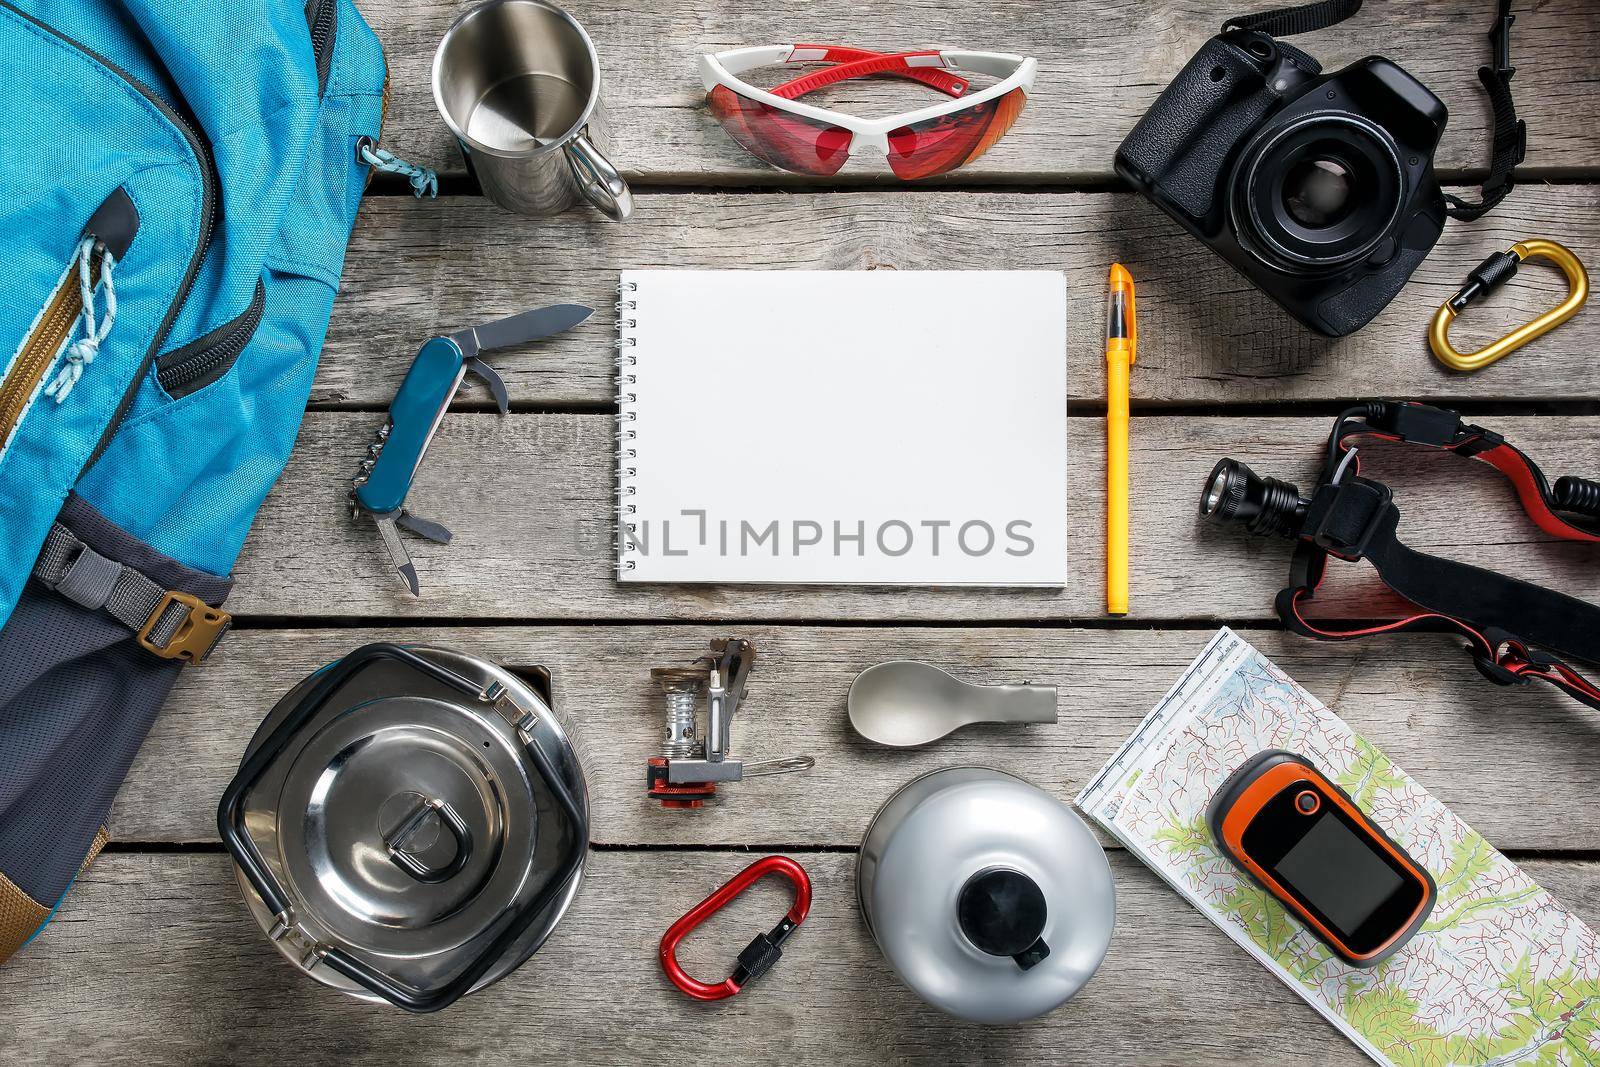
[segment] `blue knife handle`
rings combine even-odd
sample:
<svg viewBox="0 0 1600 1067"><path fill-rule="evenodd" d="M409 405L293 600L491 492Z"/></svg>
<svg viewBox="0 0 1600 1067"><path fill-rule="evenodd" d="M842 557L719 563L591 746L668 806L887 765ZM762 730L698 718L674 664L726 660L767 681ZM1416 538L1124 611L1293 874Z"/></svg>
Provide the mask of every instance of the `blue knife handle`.
<svg viewBox="0 0 1600 1067"><path fill-rule="evenodd" d="M368 510L378 514L394 512L402 506L439 420L457 390L464 373L464 353L447 337L435 337L426 342L415 358L389 409L392 428L366 483L357 490L357 501Z"/></svg>

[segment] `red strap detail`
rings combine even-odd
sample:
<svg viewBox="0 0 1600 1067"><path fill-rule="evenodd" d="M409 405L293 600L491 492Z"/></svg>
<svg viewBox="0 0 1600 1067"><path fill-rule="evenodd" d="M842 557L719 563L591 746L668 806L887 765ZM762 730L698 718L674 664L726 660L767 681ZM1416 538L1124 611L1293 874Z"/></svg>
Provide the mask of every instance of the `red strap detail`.
<svg viewBox="0 0 1600 1067"><path fill-rule="evenodd" d="M916 80L953 97L960 97L969 87L969 81L937 67L912 67L905 61L912 57L938 55L938 51L924 51L889 54L839 46L796 44L795 50L823 50L825 55L819 61L839 64L828 69L816 71L784 83L770 90L772 94L788 99L794 99L828 85L855 78L884 74Z"/></svg>
<svg viewBox="0 0 1600 1067"><path fill-rule="evenodd" d="M1529 656L1527 649L1512 642L1502 655L1499 649L1495 650L1495 660L1500 667L1518 678L1538 677L1566 691L1575 698L1600 710L1600 689L1566 664L1551 660L1535 660Z"/></svg>
<svg viewBox="0 0 1600 1067"><path fill-rule="evenodd" d="M1600 543L1600 536L1570 524L1551 509L1546 499L1545 490L1528 457L1511 445L1503 443L1470 457L1488 463L1506 476L1511 481L1525 511L1538 528L1550 535L1564 539L1590 543ZM1346 443L1350 438L1367 437L1393 442L1406 443L1394 435L1372 430L1358 430L1347 434L1337 443L1340 452L1347 452L1350 446ZM1427 446L1455 452L1481 439L1481 434L1446 446ZM1359 474L1360 455L1356 461Z"/></svg>
<svg viewBox="0 0 1600 1067"><path fill-rule="evenodd" d="M1475 457L1497 468L1511 480L1525 510L1536 525L1546 533L1566 539L1600 544L1600 537L1572 526L1551 510L1546 502L1540 481L1534 474L1527 457L1510 445L1502 444Z"/></svg>
<svg viewBox="0 0 1600 1067"><path fill-rule="evenodd" d="M1600 708L1600 689L1570 669L1560 664L1554 664L1551 669L1554 673L1528 669L1523 673L1546 679L1554 684L1572 690L1586 698L1596 706Z"/></svg>
<svg viewBox="0 0 1600 1067"><path fill-rule="evenodd" d="M1547 681L1583 702L1600 710L1600 688L1563 663L1533 660L1525 648L1514 642L1492 646L1480 631L1459 619L1437 613L1426 612L1374 626L1350 630L1332 630L1314 625L1306 619L1300 609L1301 600L1309 597L1312 591L1302 587L1289 601L1295 620L1310 634L1326 640L1346 640L1401 631L1419 623L1438 621L1453 627L1477 643L1481 650L1477 657L1485 658L1510 675L1520 679L1537 678Z"/></svg>
<svg viewBox="0 0 1600 1067"><path fill-rule="evenodd" d="M1373 626L1350 630L1331 630L1315 625L1305 618L1300 609L1301 600L1309 597L1311 590L1301 588L1291 600L1291 607L1297 621L1308 631L1320 637L1335 640L1353 639L1381 634L1396 632L1419 623L1431 621L1443 622L1458 628L1470 637L1475 638L1480 647L1489 652L1493 651L1486 638L1477 630L1458 619L1433 612L1425 612Z"/></svg>

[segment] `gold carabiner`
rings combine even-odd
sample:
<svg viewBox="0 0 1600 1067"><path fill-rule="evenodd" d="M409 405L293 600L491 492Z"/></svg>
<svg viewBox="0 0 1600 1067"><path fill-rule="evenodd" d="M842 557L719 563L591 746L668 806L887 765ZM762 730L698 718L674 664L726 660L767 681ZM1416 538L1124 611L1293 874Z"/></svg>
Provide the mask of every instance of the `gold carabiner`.
<svg viewBox="0 0 1600 1067"><path fill-rule="evenodd" d="M1513 244L1508 250L1493 254L1469 275L1463 287L1435 313L1430 326L1429 341L1433 353L1445 365L1459 371L1477 371L1543 335L1573 317L1587 300L1589 284L1587 272L1573 251L1556 242L1542 239L1530 239ZM1514 275L1522 261L1535 258L1550 260L1564 272L1569 286L1568 296L1562 303L1483 348L1469 354L1460 353L1451 344L1448 335L1449 326L1464 308L1489 294Z"/></svg>

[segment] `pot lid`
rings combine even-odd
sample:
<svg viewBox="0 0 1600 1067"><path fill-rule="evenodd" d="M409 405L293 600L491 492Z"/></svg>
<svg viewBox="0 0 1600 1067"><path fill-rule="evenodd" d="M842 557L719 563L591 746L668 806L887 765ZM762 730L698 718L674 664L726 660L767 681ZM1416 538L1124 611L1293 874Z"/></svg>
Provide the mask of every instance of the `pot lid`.
<svg viewBox="0 0 1600 1067"><path fill-rule="evenodd" d="M858 887L864 916L886 958L909 987L928 1002L957 1017L985 1023L1017 1022L1048 1012L1075 994L1096 970L1109 945L1114 923L1114 889L1105 853L1082 820L1056 798L1007 773L979 768L957 768L925 774L899 791L880 811L865 839L858 868Z"/></svg>
<svg viewBox="0 0 1600 1067"><path fill-rule="evenodd" d="M250 912L281 954L318 981L365 999L386 999L423 1012L435 1009L514 970L547 939L579 889L588 838L588 803L583 773L565 722L526 680L489 661L450 650L380 644L366 646L305 678L280 700L258 729L223 800L220 820Z"/></svg>
<svg viewBox="0 0 1600 1067"><path fill-rule="evenodd" d="M375 699L332 717L292 755L277 806L278 846L288 886L303 913L355 948L406 954L450 950L480 932L510 905L527 876L537 837L536 799L515 741L482 714L456 703L410 695Z"/></svg>

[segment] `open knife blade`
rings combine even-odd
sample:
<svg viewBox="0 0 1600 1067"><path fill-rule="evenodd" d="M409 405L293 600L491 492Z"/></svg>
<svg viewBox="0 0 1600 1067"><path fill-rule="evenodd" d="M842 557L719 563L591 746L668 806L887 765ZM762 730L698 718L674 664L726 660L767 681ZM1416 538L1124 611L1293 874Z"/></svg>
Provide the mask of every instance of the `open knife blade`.
<svg viewBox="0 0 1600 1067"><path fill-rule="evenodd" d="M578 304L557 304L522 312L483 324L466 328L449 335L467 360L473 359L481 352L506 348L526 343L566 331L581 323L593 314L593 309Z"/></svg>

